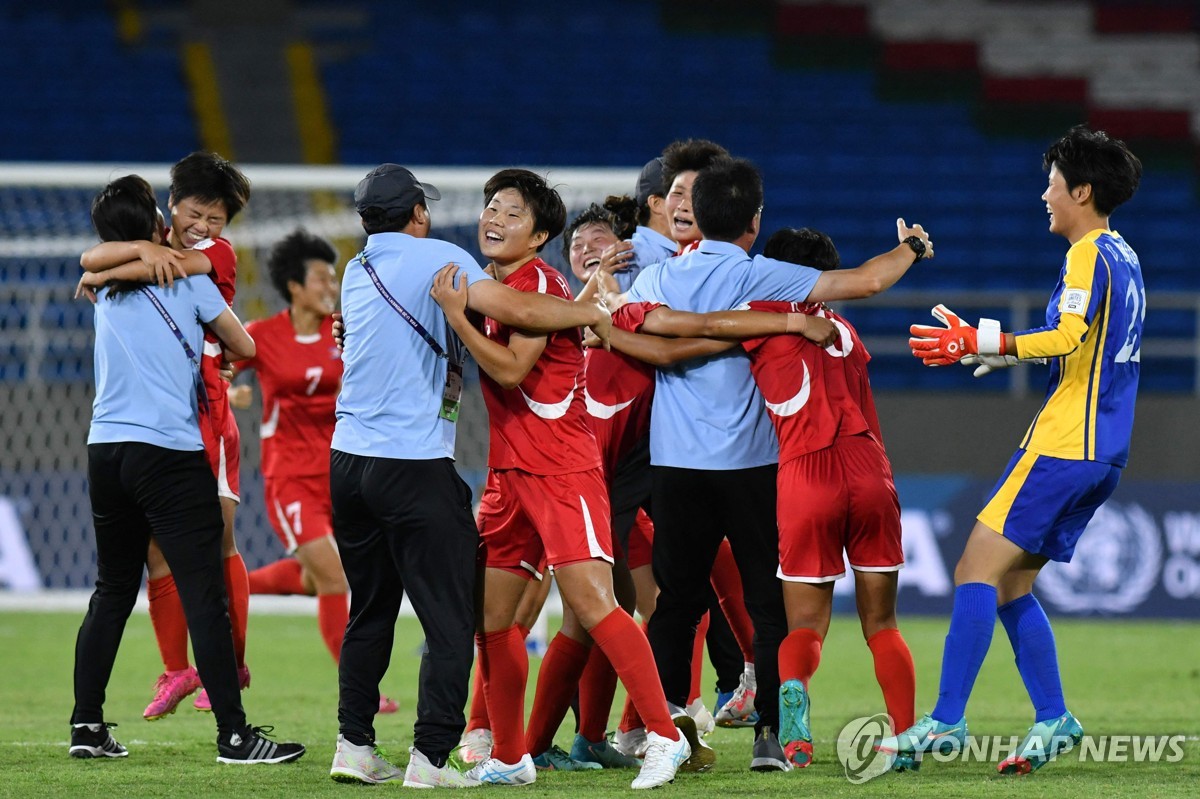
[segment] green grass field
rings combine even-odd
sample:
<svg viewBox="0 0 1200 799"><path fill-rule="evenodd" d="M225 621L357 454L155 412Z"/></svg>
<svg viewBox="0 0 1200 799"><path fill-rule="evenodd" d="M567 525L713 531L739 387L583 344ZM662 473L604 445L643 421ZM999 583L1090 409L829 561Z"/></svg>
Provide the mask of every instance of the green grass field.
<svg viewBox="0 0 1200 799"><path fill-rule="evenodd" d="M67 757L74 638L82 613L0 613L0 796L7 797L261 797L335 796L362 789L384 794L404 789L395 784L366 789L334 784L327 775L336 735L336 670L320 642L313 617L252 615L249 641L253 686L243 694L251 723L275 725L279 739L303 741L310 749L299 763L283 766L225 767L215 763L215 729L211 716L192 711L189 698L175 715L150 724L140 718L160 666L147 617L132 617L107 695L106 716L121 725L114 734L131 751L127 760L81 761ZM1176 763L1081 763L1072 754L1027 778L1001 778L985 763L928 763L919 774L887 775L863 785L850 785L834 753L838 732L849 720L883 710L868 651L852 618L836 618L812 687L816 762L808 769L785 774L749 773L750 730L717 730L709 739L720 759L711 774L682 774L662 794L788 796L796 795L961 797L967 795L1004 797L1087 796L1195 797L1200 774L1200 624L1059 621L1056 626L1069 705L1091 735L1187 735L1184 760ZM972 735L1020 735L1031 722L1031 711L1002 629L998 630L968 711ZM401 619L392 667L382 688L402 704L398 715L376 719L379 743L403 764L411 741L420 632L414 619ZM935 703L945 619L908 619L903 628L918 665L918 712ZM590 772L582 774L541 773L535 785L517 790L524 796L568 796L584 790L597 799L626 792L634 772ZM556 740L566 748L571 742L569 719ZM538 664L531 662L529 704Z"/></svg>

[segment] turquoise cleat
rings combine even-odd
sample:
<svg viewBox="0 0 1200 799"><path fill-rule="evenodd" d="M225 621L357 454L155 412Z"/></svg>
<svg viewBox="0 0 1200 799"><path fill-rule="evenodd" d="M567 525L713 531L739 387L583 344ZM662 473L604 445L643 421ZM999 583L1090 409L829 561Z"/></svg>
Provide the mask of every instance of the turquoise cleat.
<svg viewBox="0 0 1200 799"><path fill-rule="evenodd" d="M599 742L590 742L582 735L577 733L570 751L569 755L572 760L582 763L596 763L605 769L638 768L642 767L642 761L621 752L612 746L606 738L602 738Z"/></svg>
<svg viewBox="0 0 1200 799"><path fill-rule="evenodd" d="M930 714L926 714L911 727L899 734L881 739L875 746L875 750L893 757L892 769L896 771L919 770L923 753L929 751L935 751L940 754L948 754L954 751L961 751L965 745L968 732L965 716L953 725L936 721Z"/></svg>
<svg viewBox="0 0 1200 799"><path fill-rule="evenodd" d="M537 769L544 770L567 771L578 771L604 768L600 762L584 762L573 759L568 753L556 745L552 745L549 749L533 758L532 762Z"/></svg>
<svg viewBox="0 0 1200 799"><path fill-rule="evenodd" d="M1083 727L1069 711L1060 717L1049 721L1034 723L1014 753L997 765L997 769L1000 774L1009 775L1023 775L1037 770L1060 754L1069 751L1081 742L1083 735Z"/></svg>
<svg viewBox="0 0 1200 799"><path fill-rule="evenodd" d="M795 768L804 768L811 764L813 752L810 718L810 703L806 688L799 680L792 679L781 684L779 705L780 719L780 733L779 738L785 754Z"/></svg>

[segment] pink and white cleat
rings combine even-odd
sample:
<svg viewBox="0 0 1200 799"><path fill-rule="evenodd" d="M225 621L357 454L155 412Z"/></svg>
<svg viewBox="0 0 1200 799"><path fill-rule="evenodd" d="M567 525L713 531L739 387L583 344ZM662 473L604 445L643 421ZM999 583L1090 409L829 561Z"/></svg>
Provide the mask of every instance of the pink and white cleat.
<svg viewBox="0 0 1200 799"><path fill-rule="evenodd" d="M208 696L207 691L202 688L193 705L194 709L201 712L212 712L211 702ZM248 667L244 666L238 669L239 682L239 686L243 691L249 687L251 680L251 676Z"/></svg>
<svg viewBox="0 0 1200 799"><path fill-rule="evenodd" d="M379 698L378 714L393 714L399 711L399 705L397 701L381 694Z"/></svg>
<svg viewBox="0 0 1200 799"><path fill-rule="evenodd" d="M185 669L165 672L155 682L155 694L151 702L145 709L143 715L144 719L150 721L158 720L174 712L181 701L202 686L195 668L190 666Z"/></svg>

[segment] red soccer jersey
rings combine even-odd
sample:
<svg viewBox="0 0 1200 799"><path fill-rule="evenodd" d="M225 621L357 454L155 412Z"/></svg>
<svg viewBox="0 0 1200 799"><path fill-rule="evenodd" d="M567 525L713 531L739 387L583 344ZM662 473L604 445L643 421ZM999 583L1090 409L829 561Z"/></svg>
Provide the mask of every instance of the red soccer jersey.
<svg viewBox="0 0 1200 799"><path fill-rule="evenodd" d="M595 437L603 460L607 479L612 479L617 464L648 431L650 410L654 387L655 371L653 367L623 354L599 349L589 349L586 354L586 373L587 377L585 397L588 423Z"/></svg>
<svg viewBox="0 0 1200 799"><path fill-rule="evenodd" d="M221 237L199 241L193 249L204 254L213 266L209 274L227 304L232 305L236 289L236 255L230 243ZM202 378L206 388L212 417L217 423L228 411L226 393L227 383L219 378L219 367L222 360L222 351L218 337L206 328L205 333L205 344L201 367Z"/></svg>
<svg viewBox="0 0 1200 799"><path fill-rule="evenodd" d="M490 417L489 466L494 469L516 468L537 475L555 475L581 471L602 466L596 440L587 423L584 400L586 383L580 330L570 329L548 334L546 347L524 380L514 389L504 389L480 369L481 386ZM571 300L572 295L562 275L544 262L535 258L505 278L503 284L520 291L534 291ZM513 329L490 318L484 320L484 334L494 342L507 346Z"/></svg>
<svg viewBox="0 0 1200 799"><path fill-rule="evenodd" d="M867 373L869 355L853 327L840 316L817 306L801 303L749 302L750 310L774 312L807 312L829 318L839 328L840 340L824 349L797 335L779 335L743 341L743 346L751 358L752 373L764 399L779 440L779 460L781 464L799 456L828 447L837 437L869 432L882 444L880 429Z"/></svg>
<svg viewBox="0 0 1200 799"><path fill-rule="evenodd" d="M274 316L248 324L247 329L256 342L257 357L242 363L243 368L256 370L262 391L263 414L261 428L263 476L276 479L297 476L329 475L330 445L335 424L335 406L343 372L343 363L332 336L332 318L325 318L317 334L299 337L294 330L288 309Z"/></svg>

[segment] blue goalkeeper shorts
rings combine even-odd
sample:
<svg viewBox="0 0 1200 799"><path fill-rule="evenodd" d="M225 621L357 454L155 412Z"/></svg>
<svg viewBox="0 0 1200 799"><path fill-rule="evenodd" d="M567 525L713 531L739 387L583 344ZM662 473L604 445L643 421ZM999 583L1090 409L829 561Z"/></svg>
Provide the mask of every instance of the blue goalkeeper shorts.
<svg viewBox="0 0 1200 799"><path fill-rule="evenodd" d="M1110 497L1119 480L1122 469L1107 463L1083 460L1067 460L1018 450L1009 462L977 518L980 522L1003 535L1025 551L1061 562L1069 562L1079 538L1097 509Z"/></svg>

